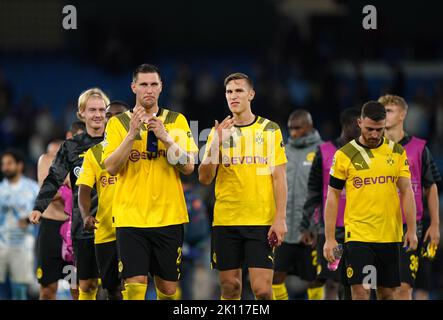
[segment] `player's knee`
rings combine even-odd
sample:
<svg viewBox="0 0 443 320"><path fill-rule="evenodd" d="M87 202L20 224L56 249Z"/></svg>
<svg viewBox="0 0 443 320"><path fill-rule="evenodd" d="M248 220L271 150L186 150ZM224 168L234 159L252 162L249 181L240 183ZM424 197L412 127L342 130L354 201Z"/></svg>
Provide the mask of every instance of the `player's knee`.
<svg viewBox="0 0 443 320"><path fill-rule="evenodd" d="M272 298L272 287L262 285L254 288L253 289L254 296L255 296L257 300L271 300Z"/></svg>
<svg viewBox="0 0 443 320"><path fill-rule="evenodd" d="M84 292L88 292L92 291L97 290L98 286L98 282L97 279L89 279L85 280L80 280L79 283L80 290L81 290Z"/></svg>
<svg viewBox="0 0 443 320"><path fill-rule="evenodd" d="M240 296L241 290L241 283L239 279L233 278L229 278L231 279L224 279L221 281L221 285L222 293L225 298L234 298Z"/></svg>
<svg viewBox="0 0 443 320"><path fill-rule="evenodd" d="M56 288L54 288L51 286L43 287L43 285L40 289L40 300L55 300L56 296Z"/></svg>
<svg viewBox="0 0 443 320"><path fill-rule="evenodd" d="M256 298L256 299L260 300L267 299L265 300L272 299L273 294L272 293L272 280L267 278L262 278L260 279L252 282L251 285L252 290Z"/></svg>
<svg viewBox="0 0 443 320"><path fill-rule="evenodd" d="M352 300L369 300L370 296L370 289L366 289L362 286L353 286L351 290L352 290Z"/></svg>
<svg viewBox="0 0 443 320"><path fill-rule="evenodd" d="M159 290L163 295L167 296L171 296L175 295L177 289L176 286L164 286Z"/></svg>
<svg viewBox="0 0 443 320"><path fill-rule="evenodd" d="M411 300L412 298L412 288L409 284L405 283L401 283L401 286L396 288L395 291L393 291L394 298L397 300Z"/></svg>

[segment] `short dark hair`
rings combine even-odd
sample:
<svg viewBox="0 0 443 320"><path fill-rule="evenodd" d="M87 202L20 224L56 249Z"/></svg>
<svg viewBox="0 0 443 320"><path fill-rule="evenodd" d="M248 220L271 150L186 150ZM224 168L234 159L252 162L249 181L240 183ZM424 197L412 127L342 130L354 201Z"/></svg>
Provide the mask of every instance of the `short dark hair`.
<svg viewBox="0 0 443 320"><path fill-rule="evenodd" d="M288 121L290 121L294 119L300 119L305 122L311 125L313 124L312 116L311 115L307 110L303 109L298 109L294 111L289 115Z"/></svg>
<svg viewBox="0 0 443 320"><path fill-rule="evenodd" d="M133 75L133 81L135 82L137 79L139 73L157 73L160 79L161 79L159 68L151 64L150 64L145 63L140 65L134 70Z"/></svg>
<svg viewBox="0 0 443 320"><path fill-rule="evenodd" d="M253 90L254 87L253 82L246 74L238 72L237 72L227 76L224 81L224 86L226 87L229 82L235 80L239 80L244 79Z"/></svg>
<svg viewBox="0 0 443 320"><path fill-rule="evenodd" d="M114 100L110 102L106 107L107 108L113 105L118 105L123 107L129 110L130 109L129 105L125 102L120 100Z"/></svg>
<svg viewBox="0 0 443 320"><path fill-rule="evenodd" d="M11 156L17 164L18 163L23 163L24 165L24 159L23 155L19 150L15 149L7 149L2 153L1 157L2 161L4 157L7 156Z"/></svg>
<svg viewBox="0 0 443 320"><path fill-rule="evenodd" d="M343 110L340 115L340 123L342 127L350 125L356 121L361 115L361 111L357 108L347 108Z"/></svg>
<svg viewBox="0 0 443 320"><path fill-rule="evenodd" d="M376 101L367 101L363 106L361 112L361 117L362 119L366 117L370 118L372 120L377 122L386 119L386 111L384 105Z"/></svg>

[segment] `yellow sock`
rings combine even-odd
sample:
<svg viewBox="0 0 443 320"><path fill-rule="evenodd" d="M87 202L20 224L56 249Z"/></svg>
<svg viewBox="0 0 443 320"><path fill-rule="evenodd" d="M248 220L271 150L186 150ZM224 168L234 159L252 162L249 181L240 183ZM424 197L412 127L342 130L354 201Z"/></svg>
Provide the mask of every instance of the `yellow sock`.
<svg viewBox="0 0 443 320"><path fill-rule="evenodd" d="M128 300L127 290L126 289L121 291L123 299L124 300Z"/></svg>
<svg viewBox="0 0 443 320"><path fill-rule="evenodd" d="M79 289L79 300L96 300L96 295L98 290L97 288L88 292L86 292L81 289Z"/></svg>
<svg viewBox="0 0 443 320"><path fill-rule="evenodd" d="M176 290L175 296L177 297L173 300L181 300L182 298L182 292L180 287L178 286Z"/></svg>
<svg viewBox="0 0 443 320"><path fill-rule="evenodd" d="M288 300L288 294L287 289L285 283L280 283L282 284L273 284L272 286L273 290L274 300Z"/></svg>
<svg viewBox="0 0 443 320"><path fill-rule="evenodd" d="M235 298L224 298L222 294L221 296L221 300L241 300L241 297Z"/></svg>
<svg viewBox="0 0 443 320"><path fill-rule="evenodd" d="M161 292L161 291L156 288L157 300L178 300L178 299L181 294L177 288L175 293L171 295L167 295Z"/></svg>
<svg viewBox="0 0 443 320"><path fill-rule="evenodd" d="M312 288L308 288L307 290L308 296L308 300L324 300L324 286L321 287Z"/></svg>
<svg viewBox="0 0 443 320"><path fill-rule="evenodd" d="M125 285L127 300L145 300L145 297L147 289L147 284L139 283L126 283Z"/></svg>

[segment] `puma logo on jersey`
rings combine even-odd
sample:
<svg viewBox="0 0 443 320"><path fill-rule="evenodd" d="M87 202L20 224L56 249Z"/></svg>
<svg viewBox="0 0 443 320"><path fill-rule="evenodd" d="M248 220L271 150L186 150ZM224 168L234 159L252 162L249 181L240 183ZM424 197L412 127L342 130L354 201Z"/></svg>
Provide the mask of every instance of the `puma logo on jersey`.
<svg viewBox="0 0 443 320"><path fill-rule="evenodd" d="M358 166L362 168L363 168L363 165L364 164L360 163L355 162L354 165Z"/></svg>

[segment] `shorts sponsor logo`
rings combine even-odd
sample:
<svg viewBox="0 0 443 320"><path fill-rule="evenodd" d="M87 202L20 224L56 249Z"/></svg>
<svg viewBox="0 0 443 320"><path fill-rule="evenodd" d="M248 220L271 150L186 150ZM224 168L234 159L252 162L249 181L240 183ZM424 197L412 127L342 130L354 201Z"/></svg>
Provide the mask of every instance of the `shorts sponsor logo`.
<svg viewBox="0 0 443 320"><path fill-rule="evenodd" d="M348 266L346 272L348 278L352 278L353 274L353 270L351 266Z"/></svg>
<svg viewBox="0 0 443 320"><path fill-rule="evenodd" d="M36 271L36 276L38 280L42 279L43 275L43 271L42 268L38 267Z"/></svg>
<svg viewBox="0 0 443 320"><path fill-rule="evenodd" d="M123 270L123 262L120 260L118 263L118 271L120 274Z"/></svg>
<svg viewBox="0 0 443 320"><path fill-rule="evenodd" d="M176 265L179 266L180 266L181 262L182 254L182 247L178 247L177 250L177 254ZM177 269L178 271L180 270L178 269Z"/></svg>
<svg viewBox="0 0 443 320"><path fill-rule="evenodd" d="M317 275L320 275L322 270L322 268L321 264L318 264L317 267Z"/></svg>
<svg viewBox="0 0 443 320"><path fill-rule="evenodd" d="M217 262L217 257L215 252L213 252L212 259L213 263L216 264Z"/></svg>

